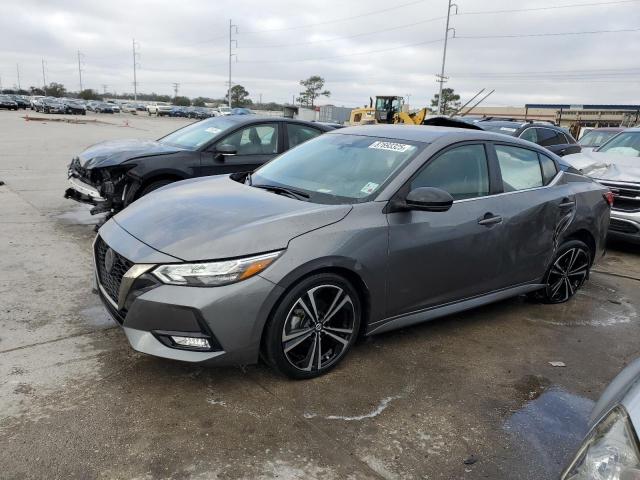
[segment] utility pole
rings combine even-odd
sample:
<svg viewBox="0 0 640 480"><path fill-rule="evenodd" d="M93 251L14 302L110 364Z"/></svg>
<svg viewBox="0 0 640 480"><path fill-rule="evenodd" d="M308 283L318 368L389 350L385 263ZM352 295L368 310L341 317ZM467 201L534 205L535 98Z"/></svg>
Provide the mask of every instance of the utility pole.
<svg viewBox="0 0 640 480"><path fill-rule="evenodd" d="M136 70L139 65L137 62L137 58L139 55L136 50L137 46L135 39L132 39L133 53L133 76L134 96L134 100L137 101L137 74Z"/></svg>
<svg viewBox="0 0 640 480"><path fill-rule="evenodd" d="M84 91L83 90L82 75L82 71L81 64L83 55L78 49L77 53L78 61L79 82L80 88L80 92Z"/></svg>
<svg viewBox="0 0 640 480"><path fill-rule="evenodd" d="M107 84L102 84L103 92L104 96L105 95L107 94L107 90L108 86Z"/></svg>
<svg viewBox="0 0 640 480"><path fill-rule="evenodd" d="M262 93L260 93L259 96L259 104L262 105Z"/></svg>
<svg viewBox="0 0 640 480"><path fill-rule="evenodd" d="M42 69L43 87L43 94L46 95L46 86L45 67L45 61L43 57L42 60Z"/></svg>
<svg viewBox="0 0 640 480"><path fill-rule="evenodd" d="M235 28L235 33L238 34L237 25L233 24L231 18L229 21L229 69L228 74L229 72L228 87L228 105L231 109L231 99L232 77L232 58L235 54L232 53L232 48L235 41L235 46L237 49L237 41L232 38L233 29Z"/></svg>
<svg viewBox="0 0 640 480"><path fill-rule="evenodd" d="M452 3L452 0L448 0L448 8L447 13L445 35L443 53L441 72L437 77L440 85L439 87L438 110L437 114L443 114L442 110L443 104L443 85L448 79L445 75L445 69L447 46L450 31L453 30L455 38L455 29L449 27L450 21L451 8L455 7L457 15L458 11L458 7L456 3Z"/></svg>
<svg viewBox="0 0 640 480"><path fill-rule="evenodd" d="M173 83L172 83L174 91L174 100L178 95L178 91L180 83L175 82Z"/></svg>
<svg viewBox="0 0 640 480"><path fill-rule="evenodd" d="M19 65L17 62L16 66L17 70L17 84L18 90L21 90L20 79L20 72Z"/></svg>

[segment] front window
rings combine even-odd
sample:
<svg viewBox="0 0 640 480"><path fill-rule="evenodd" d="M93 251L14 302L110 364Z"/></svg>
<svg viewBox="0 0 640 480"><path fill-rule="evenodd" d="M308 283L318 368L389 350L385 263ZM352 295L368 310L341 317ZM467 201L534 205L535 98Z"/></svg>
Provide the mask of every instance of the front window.
<svg viewBox="0 0 640 480"><path fill-rule="evenodd" d="M483 145L466 145L449 150L430 162L426 166L414 179L411 183L411 190L421 187L435 187L446 191L456 200L474 198L489 195L489 177L485 149Z"/></svg>
<svg viewBox="0 0 640 480"><path fill-rule="evenodd" d="M167 135L159 140L160 143L171 145L190 150L196 150L206 144L222 132L237 124L231 119L219 117L215 117L201 122L194 123Z"/></svg>
<svg viewBox="0 0 640 480"><path fill-rule="evenodd" d="M582 146L590 148L597 147L604 144L607 141L614 136L618 132L612 131L591 130L582 136L578 143Z"/></svg>
<svg viewBox="0 0 640 480"><path fill-rule="evenodd" d="M329 204L362 202L371 198L405 165L419 153L425 145L417 142L354 135L328 134L309 141L285 153L256 171L252 176L252 185L272 185L300 190L309 194L312 202Z"/></svg>
<svg viewBox="0 0 640 480"><path fill-rule="evenodd" d="M278 149L278 127L276 123L270 123L272 124L253 125L235 132L218 143L220 145L231 145L235 147L237 155L264 155L277 153Z"/></svg>
<svg viewBox="0 0 640 480"><path fill-rule="evenodd" d="M611 139L599 148L597 151L627 156L638 157L640 156L640 131L633 132L624 132L619 134Z"/></svg>

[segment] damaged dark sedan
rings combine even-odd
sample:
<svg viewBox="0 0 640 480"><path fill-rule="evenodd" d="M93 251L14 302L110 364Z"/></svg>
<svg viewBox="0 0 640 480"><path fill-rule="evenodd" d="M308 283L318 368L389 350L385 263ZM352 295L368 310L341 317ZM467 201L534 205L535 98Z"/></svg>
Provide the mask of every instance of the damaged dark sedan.
<svg viewBox="0 0 640 480"><path fill-rule="evenodd" d="M116 140L103 142L89 147L70 163L68 173L70 185L64 196L82 203L93 205L92 214L106 213L110 215L119 211L135 200L154 190L179 180L209 175L251 171L281 153L332 128L324 125L284 118L248 116L226 116L207 119L184 127L155 141L145 140Z"/></svg>

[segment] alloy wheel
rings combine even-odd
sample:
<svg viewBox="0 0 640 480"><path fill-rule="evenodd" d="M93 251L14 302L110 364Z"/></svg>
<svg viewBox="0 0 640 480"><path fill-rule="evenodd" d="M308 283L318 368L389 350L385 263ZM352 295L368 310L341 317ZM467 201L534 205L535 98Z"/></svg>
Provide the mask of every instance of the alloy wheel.
<svg viewBox="0 0 640 480"><path fill-rule="evenodd" d="M284 323L281 339L283 352L286 359L292 366L301 371L309 372L323 370L337 362L346 352L352 338L355 334L356 312L353 301L348 293L337 285L323 284L310 289L296 300L290 310Z"/></svg>
<svg viewBox="0 0 640 480"><path fill-rule="evenodd" d="M566 301L573 296L576 292L584 283L588 275L590 264L590 255L585 249L578 247L572 247L561 253L554 262L547 276L546 291L548 300L553 303L560 303Z"/></svg>

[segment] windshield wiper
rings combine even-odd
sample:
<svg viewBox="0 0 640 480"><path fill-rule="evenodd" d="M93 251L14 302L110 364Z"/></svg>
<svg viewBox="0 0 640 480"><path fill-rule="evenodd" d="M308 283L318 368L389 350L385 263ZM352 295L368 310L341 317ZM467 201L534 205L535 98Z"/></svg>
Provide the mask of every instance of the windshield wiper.
<svg viewBox="0 0 640 480"><path fill-rule="evenodd" d="M302 191L290 188L273 185L262 184L256 185L258 184L252 184L253 187L267 190L272 191L275 193L288 195L295 198L302 198L306 199L310 198L309 194Z"/></svg>

